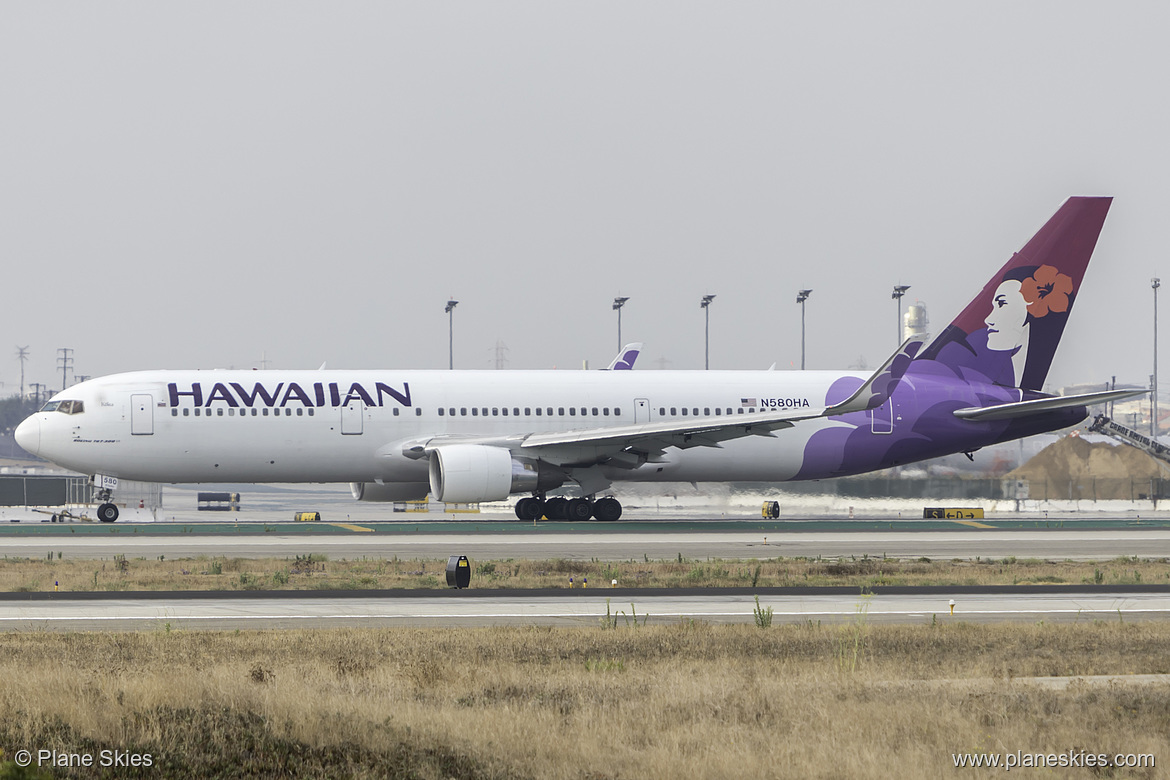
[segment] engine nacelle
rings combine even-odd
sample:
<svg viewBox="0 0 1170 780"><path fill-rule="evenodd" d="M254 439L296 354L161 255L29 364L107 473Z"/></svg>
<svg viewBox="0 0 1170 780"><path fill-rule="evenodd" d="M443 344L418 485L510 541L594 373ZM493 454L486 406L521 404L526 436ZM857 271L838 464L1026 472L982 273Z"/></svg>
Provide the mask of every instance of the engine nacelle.
<svg viewBox="0 0 1170 780"><path fill-rule="evenodd" d="M503 500L513 493L533 491L547 486L541 484L539 462L515 459L509 450L492 446L468 444L456 444L435 448L430 454L429 472L431 494L439 501L455 503L470 503Z"/></svg>
<svg viewBox="0 0 1170 780"><path fill-rule="evenodd" d="M388 502L420 500L426 498L429 492L429 484L424 482L365 483L350 483L352 496L358 501L373 502Z"/></svg>

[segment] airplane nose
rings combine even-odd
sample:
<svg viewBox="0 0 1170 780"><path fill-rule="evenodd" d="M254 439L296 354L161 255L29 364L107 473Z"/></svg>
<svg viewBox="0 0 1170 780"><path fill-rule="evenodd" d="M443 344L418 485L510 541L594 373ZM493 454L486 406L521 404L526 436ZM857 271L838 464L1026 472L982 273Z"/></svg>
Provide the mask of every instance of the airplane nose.
<svg viewBox="0 0 1170 780"><path fill-rule="evenodd" d="M34 455L39 454L40 442L40 420L33 416L28 418L19 424L14 432L14 436L18 445L26 451Z"/></svg>

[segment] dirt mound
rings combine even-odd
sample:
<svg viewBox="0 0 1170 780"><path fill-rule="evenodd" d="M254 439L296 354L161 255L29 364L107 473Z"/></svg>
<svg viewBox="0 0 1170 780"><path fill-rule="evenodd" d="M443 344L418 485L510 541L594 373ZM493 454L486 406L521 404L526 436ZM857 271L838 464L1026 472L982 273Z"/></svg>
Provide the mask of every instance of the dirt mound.
<svg viewBox="0 0 1170 780"><path fill-rule="evenodd" d="M1121 443L1115 444L1105 441L1089 441L1079 436L1067 436L1048 446L1022 466L1010 472L1008 478L1029 480L1033 487L1033 497L1038 497L1036 488L1042 485L1050 486L1053 497L1065 497L1071 488L1073 498L1114 498L1133 499L1140 493L1146 493L1152 479L1170 479L1170 466L1154 458L1138 448Z"/></svg>

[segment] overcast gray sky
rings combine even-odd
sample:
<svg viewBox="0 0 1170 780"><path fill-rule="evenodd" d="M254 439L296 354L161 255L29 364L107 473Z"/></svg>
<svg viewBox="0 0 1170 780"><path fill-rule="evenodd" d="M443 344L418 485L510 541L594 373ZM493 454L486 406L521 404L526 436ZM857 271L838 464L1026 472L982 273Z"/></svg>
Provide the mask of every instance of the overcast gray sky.
<svg viewBox="0 0 1170 780"><path fill-rule="evenodd" d="M454 295L456 367L491 368L501 341L512 368L602 367L617 350L613 296L630 296L623 314L623 340L646 342L639 369L703 367L703 294L717 295L710 312L711 368L800 367L800 288L813 288L807 311L809 369L879 363L896 346L894 283L913 285L905 300L925 301L936 333L1071 194L1116 197L1049 382L1147 381L1152 357L1152 275L1165 269L1170 112L1168 108L1170 7L1163 3L1036 2L920 3L673 2L325 2L0 3L0 239L4 292L0 392L14 392L20 376L15 347L29 346L26 379L60 387L55 350L72 347L77 373L91 375L150 368L281 367L447 367L447 298Z"/></svg>

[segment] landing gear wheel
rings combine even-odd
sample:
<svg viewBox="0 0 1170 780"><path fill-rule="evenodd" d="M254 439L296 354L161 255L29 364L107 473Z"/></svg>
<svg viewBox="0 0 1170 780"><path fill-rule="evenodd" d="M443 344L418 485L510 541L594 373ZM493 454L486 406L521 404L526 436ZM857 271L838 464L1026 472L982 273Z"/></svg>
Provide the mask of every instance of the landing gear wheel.
<svg viewBox="0 0 1170 780"><path fill-rule="evenodd" d="M593 508L593 515L598 521L610 522L618 520L621 516L622 512L622 507L619 501L614 498L604 498L595 502Z"/></svg>
<svg viewBox="0 0 1170 780"><path fill-rule="evenodd" d="M544 502L537 498L522 498L517 503L515 509L516 516L522 520L529 520L533 521L537 520L544 515Z"/></svg>
<svg viewBox="0 0 1170 780"><path fill-rule="evenodd" d="M567 518L572 521L587 521L593 516L593 507L591 503L584 499L574 499L568 502L567 511Z"/></svg>
<svg viewBox="0 0 1170 780"><path fill-rule="evenodd" d="M568 503L567 499L559 496L546 500L544 507L544 515L550 520L564 520L568 519L567 511Z"/></svg>
<svg viewBox="0 0 1170 780"><path fill-rule="evenodd" d="M111 523L116 521L119 516L119 510L115 504L107 502L100 505L97 510L98 519L102 522Z"/></svg>

